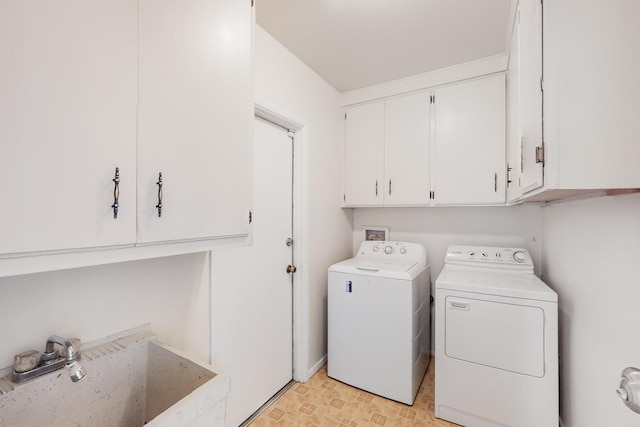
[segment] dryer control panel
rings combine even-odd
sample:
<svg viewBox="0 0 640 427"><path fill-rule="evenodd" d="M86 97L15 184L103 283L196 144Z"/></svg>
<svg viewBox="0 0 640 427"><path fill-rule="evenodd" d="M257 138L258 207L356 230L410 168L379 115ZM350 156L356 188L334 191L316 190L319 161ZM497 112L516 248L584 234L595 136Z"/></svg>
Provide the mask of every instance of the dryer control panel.
<svg viewBox="0 0 640 427"><path fill-rule="evenodd" d="M523 248L508 248L496 247L474 246L464 246L450 245L445 260L445 264L495 268L523 271L529 271L533 272L533 264L529 252Z"/></svg>

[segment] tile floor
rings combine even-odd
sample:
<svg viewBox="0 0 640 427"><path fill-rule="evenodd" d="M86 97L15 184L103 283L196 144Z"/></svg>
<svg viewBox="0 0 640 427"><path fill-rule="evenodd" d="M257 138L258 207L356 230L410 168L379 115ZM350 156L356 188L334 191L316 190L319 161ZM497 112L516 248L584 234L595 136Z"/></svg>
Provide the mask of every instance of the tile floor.
<svg viewBox="0 0 640 427"><path fill-rule="evenodd" d="M252 422L251 427L289 426L327 427L331 426L350 427L379 426L396 427L415 426L442 427L457 426L434 417L434 370L433 358L431 363L412 407L368 393L335 380L327 376L327 365L323 366L308 382L295 384L261 415Z"/></svg>

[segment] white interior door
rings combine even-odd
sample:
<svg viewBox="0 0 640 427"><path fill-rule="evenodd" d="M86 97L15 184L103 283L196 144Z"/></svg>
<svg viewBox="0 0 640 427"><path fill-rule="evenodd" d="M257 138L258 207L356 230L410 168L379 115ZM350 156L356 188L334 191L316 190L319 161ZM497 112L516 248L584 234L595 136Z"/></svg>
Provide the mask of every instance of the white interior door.
<svg viewBox="0 0 640 427"><path fill-rule="evenodd" d="M260 119L255 118L253 220L252 225L253 245L245 247L216 251L212 254L212 365L231 375L231 390L227 403L227 427L237 427L292 379L292 276L285 270L292 261L292 247L285 243L292 236L292 175L293 143L285 130Z"/></svg>

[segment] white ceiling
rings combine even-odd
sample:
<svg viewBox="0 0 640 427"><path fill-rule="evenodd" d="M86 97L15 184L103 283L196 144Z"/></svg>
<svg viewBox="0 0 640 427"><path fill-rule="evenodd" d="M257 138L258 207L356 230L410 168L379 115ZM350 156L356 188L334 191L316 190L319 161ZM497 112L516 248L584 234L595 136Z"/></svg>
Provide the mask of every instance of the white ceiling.
<svg viewBox="0 0 640 427"><path fill-rule="evenodd" d="M505 53L512 0L256 0L256 17L257 23L339 91L343 92L448 67L486 57Z"/></svg>

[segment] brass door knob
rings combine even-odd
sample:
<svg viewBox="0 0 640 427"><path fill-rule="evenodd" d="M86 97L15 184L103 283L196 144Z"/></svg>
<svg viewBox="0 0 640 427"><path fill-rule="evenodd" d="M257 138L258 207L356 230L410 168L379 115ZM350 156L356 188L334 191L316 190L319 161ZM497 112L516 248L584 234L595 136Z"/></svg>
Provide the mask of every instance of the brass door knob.
<svg viewBox="0 0 640 427"><path fill-rule="evenodd" d="M297 269L296 268L296 267L292 265L288 265L286 270L288 274L289 273L295 273Z"/></svg>

